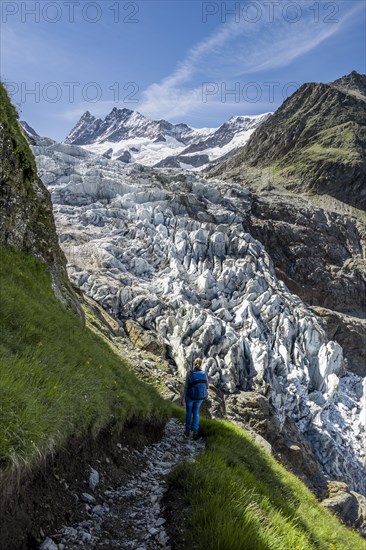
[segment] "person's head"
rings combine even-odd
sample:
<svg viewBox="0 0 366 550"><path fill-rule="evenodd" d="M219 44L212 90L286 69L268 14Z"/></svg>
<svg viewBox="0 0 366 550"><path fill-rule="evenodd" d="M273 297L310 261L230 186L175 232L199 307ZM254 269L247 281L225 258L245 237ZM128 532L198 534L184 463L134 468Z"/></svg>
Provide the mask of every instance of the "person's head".
<svg viewBox="0 0 366 550"><path fill-rule="evenodd" d="M199 371L201 370L202 366L202 360L200 358L196 358L194 361L194 370Z"/></svg>

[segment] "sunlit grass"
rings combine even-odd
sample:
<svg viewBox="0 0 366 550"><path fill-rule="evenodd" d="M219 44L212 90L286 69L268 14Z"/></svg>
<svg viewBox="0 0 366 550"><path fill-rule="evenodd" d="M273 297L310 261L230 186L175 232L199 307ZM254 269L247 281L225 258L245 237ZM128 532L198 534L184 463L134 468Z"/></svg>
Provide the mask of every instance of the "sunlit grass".
<svg viewBox="0 0 366 550"><path fill-rule="evenodd" d="M1 333L0 360L0 464L29 464L48 450L59 446L71 436L79 435L90 429L95 436L105 426L112 426L117 430L121 429L124 422L132 417L143 419L163 420L169 416L169 408L154 389L138 380L121 358L116 356L105 342L82 325L80 319L61 305L52 292L50 278L45 266L38 260L21 252L2 248L0 256L0 329Z"/></svg>
<svg viewBox="0 0 366 550"><path fill-rule="evenodd" d="M220 550L347 550L365 550L365 542L355 533L342 526L340 522L320 505L312 494L299 480L256 444L243 430L226 422L202 420L202 430L206 438L206 451L200 455L194 465L186 463L178 467L171 476L170 483L179 488L189 512L185 548ZM178 417L183 413L176 411Z"/></svg>

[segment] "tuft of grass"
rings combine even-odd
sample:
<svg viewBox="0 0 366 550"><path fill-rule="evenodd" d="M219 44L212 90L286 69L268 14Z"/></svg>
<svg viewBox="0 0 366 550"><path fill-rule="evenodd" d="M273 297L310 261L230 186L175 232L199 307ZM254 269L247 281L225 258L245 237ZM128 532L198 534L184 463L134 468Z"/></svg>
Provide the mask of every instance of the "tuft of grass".
<svg viewBox="0 0 366 550"><path fill-rule="evenodd" d="M199 456L194 464L182 463L170 476L169 483L178 489L189 511L183 548L201 550L280 550L365 550L365 542L358 534L344 527L337 518L324 509L304 485L254 442L243 430L226 422L202 419L202 431L206 438L206 451ZM179 418L183 413L177 409L175 413Z"/></svg>
<svg viewBox="0 0 366 550"><path fill-rule="evenodd" d="M155 390L137 379L124 360L113 353L108 344L83 325L78 316L64 307L56 298L52 290L50 276L44 263L31 256L17 250L0 248L0 335L0 463L1 467L31 465L48 451L64 444L69 437L80 435L90 430L94 435L107 426L115 430L121 430L125 421L134 417L144 420L164 421L170 416L170 405L162 400Z"/></svg>

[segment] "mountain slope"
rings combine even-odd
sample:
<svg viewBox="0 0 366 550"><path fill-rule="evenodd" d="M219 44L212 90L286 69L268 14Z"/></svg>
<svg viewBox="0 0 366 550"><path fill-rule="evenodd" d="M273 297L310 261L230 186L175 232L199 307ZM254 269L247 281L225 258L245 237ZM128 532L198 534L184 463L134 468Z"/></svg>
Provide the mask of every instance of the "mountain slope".
<svg viewBox="0 0 366 550"><path fill-rule="evenodd" d="M366 76L354 72L349 75L329 84L308 83L303 86L282 104L271 118L258 128L244 148L232 158L215 168L212 172L213 176L234 177L241 178L241 173L245 174L245 165L268 169L273 180L278 180L286 188L301 192L309 190L315 193L330 195L366 211Z"/></svg>
<svg viewBox="0 0 366 550"><path fill-rule="evenodd" d="M356 218L317 207L300 196L280 196L269 192L254 195L247 228L253 236L264 244L274 263L278 277L283 280L290 290L298 295L308 304L316 308L316 313L327 320L327 329L330 337L341 344L348 362L348 368L362 376L366 376L366 226Z"/></svg>
<svg viewBox="0 0 366 550"><path fill-rule="evenodd" d="M96 431L108 423L111 409L115 418L122 420L127 411L124 407L123 400L116 402L110 391L114 383L117 391L122 378L135 380L120 361L102 342L86 329L78 315L81 308L67 276L65 257L58 243L49 193L38 177L35 160L17 121L17 114L4 89L1 85L0 135L2 168L0 194L1 221L0 232L1 270L1 370L2 412L0 424L3 435L0 446L0 463L7 466L13 461L31 463L55 445L61 445L73 431L80 432L93 425ZM138 383L139 392L147 392L144 399L149 402L149 389ZM66 308L57 299L64 303L66 294L75 311ZM82 386L85 395L80 401ZM15 405L18 410L17 415L12 411ZM156 394L151 391L152 403Z"/></svg>
<svg viewBox="0 0 366 550"><path fill-rule="evenodd" d="M34 158L17 122L17 114L1 86L0 149L1 172L0 205L1 222L0 229L0 330L1 334L0 353L0 511L1 549L18 550L36 547L42 520L47 524L54 520L53 504L64 521L75 500L70 490L64 502L57 500L59 491L54 491L51 457L72 441L78 441L77 455L84 445L104 431L105 439L118 435L127 421L162 425L169 415L169 408L152 388L139 381L121 358L117 357L103 341L87 329L80 318L80 307L66 274L65 258L58 244L49 194L38 177ZM51 487L52 495L47 503L48 509L44 512L45 496ZM29 493L29 486L38 478L40 483ZM65 301L74 310L64 307ZM73 467L69 455L68 464Z"/></svg>
<svg viewBox="0 0 366 550"><path fill-rule="evenodd" d="M323 324L297 296L292 295L277 277L271 260L263 246L246 231L251 214L253 200L249 191L231 182L208 181L192 173L163 171L135 165L130 166L88 153L74 145L56 144L48 148L34 148L42 175L52 194L59 235L69 262L69 273L75 284L123 323L132 320L154 333L178 368L177 375L184 376L188 365L197 353L202 354L206 371L218 394L217 409L227 411L231 406L230 394L242 395L253 390L270 400L268 408L278 424L273 433L282 433L285 440L295 439L287 433L289 421L298 440L305 437L327 475L352 481L361 491L366 490L361 472L364 450L361 442L364 437L360 420L359 429L350 421L353 409L357 419L362 413L362 379L350 373L344 376L343 354L339 345L328 341ZM342 402L350 404L345 413Z"/></svg>
<svg viewBox="0 0 366 550"><path fill-rule="evenodd" d="M1 301L0 316L1 339L0 385L2 411L0 418L0 476L1 480L0 519L2 550L20 550L38 547L44 531L51 533L83 512L87 518L79 529L60 528L62 532L67 531L72 545L79 535L78 548L98 547L100 528L94 540L89 532L90 525L101 510L110 510L105 501L107 493L92 489L89 476L91 467L95 480L96 468L101 471L101 482L109 489L119 489L128 468L134 467L131 455L135 458L144 454L134 452L142 439L141 423L154 434L169 415L170 407L162 401L154 390L138 380L124 362L82 324L78 316L63 306L53 293L45 246L55 247L55 235L52 216L37 203L38 197L31 191L28 195L28 215L35 203L42 216L29 219L34 223L24 231L31 241L24 249L15 224L8 220L6 237L1 249L0 276ZM214 474L214 485L241 490L242 472L250 483L251 511L250 532L251 540L263 540L263 510L269 513L266 522L267 541L280 540L285 548L293 548L293 543L324 541L338 549L361 547L362 541L321 509L304 487L264 454L245 435L244 454L242 440L234 447L233 433L243 439L243 433L233 428L225 433L217 422L212 422L211 433L206 429L210 445L233 447L233 456L228 460L213 453L207 455L203 472L186 463L184 473L196 477L196 471L207 486L211 486ZM13 112L4 125L5 160L15 171L5 173L1 188L11 192L12 204L24 207L21 183L44 192L34 170L34 162L23 142ZM231 501L225 504L228 513L209 530L215 541L224 540L232 529L233 505ZM58 159L73 161L71 153L84 162L90 155L74 147L52 145ZM208 510L213 501L210 491L205 491L199 500ZM204 533L207 523L201 516L194 526ZM103 506L92 507L84 501L93 502L101 497ZM42 547L57 548L54 542L46 538ZM40 232L43 238L38 244L32 237ZM108 524L103 524L104 535L109 535ZM129 433L128 448L122 430ZM48 235L42 230L42 225L48 226ZM86 185L92 191L92 179ZM294 522L292 509L297 509ZM310 518L311 527L304 529ZM241 529L247 525L240 520Z"/></svg>
<svg viewBox="0 0 366 550"><path fill-rule="evenodd" d="M51 145L55 141L51 139L46 137L42 137L25 121L19 121L20 125L25 136L28 142L31 146Z"/></svg>
<svg viewBox="0 0 366 550"><path fill-rule="evenodd" d="M271 116L271 112L257 116L235 116L231 118L208 136L191 144L177 155L173 155L155 164L156 167L189 168L193 167L198 168L232 155L247 142L249 138L256 129Z"/></svg>

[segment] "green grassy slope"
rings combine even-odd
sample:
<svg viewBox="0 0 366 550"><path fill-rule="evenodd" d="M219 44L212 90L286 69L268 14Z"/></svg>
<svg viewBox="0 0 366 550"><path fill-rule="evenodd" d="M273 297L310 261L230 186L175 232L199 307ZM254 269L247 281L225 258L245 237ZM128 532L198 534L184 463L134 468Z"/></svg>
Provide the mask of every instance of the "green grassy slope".
<svg viewBox="0 0 366 550"><path fill-rule="evenodd" d="M169 407L151 387L139 381L122 360L115 355L107 344L85 327L74 313L64 308L56 298L51 288L50 277L45 265L34 257L18 251L0 248L0 405L0 466L32 464L50 449L56 448L65 443L69 437L85 433L90 428L95 435L102 428L112 424L116 430L121 429L124 422L132 417L147 419L163 420L169 416Z"/></svg>
<svg viewBox="0 0 366 550"><path fill-rule="evenodd" d="M202 430L206 437L207 448L194 465L184 464L177 468L170 478L170 482L180 493L189 511L185 543L180 547L198 550L327 550L365 550L366 542L354 532L342 526L340 522L320 505L306 487L292 474L287 471L273 458L262 449L241 429L226 422L202 421Z"/></svg>

